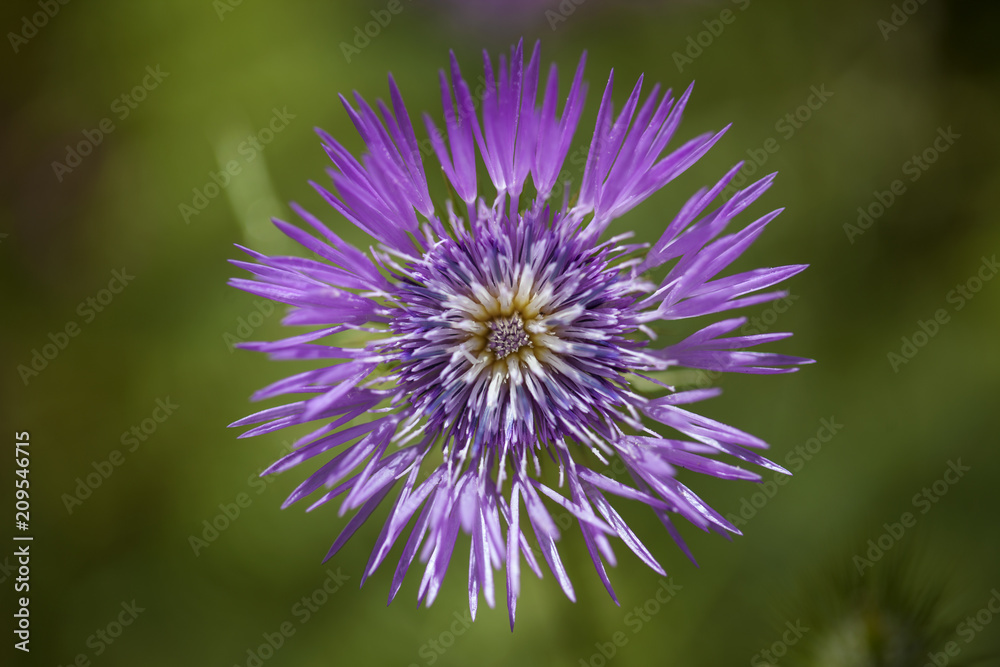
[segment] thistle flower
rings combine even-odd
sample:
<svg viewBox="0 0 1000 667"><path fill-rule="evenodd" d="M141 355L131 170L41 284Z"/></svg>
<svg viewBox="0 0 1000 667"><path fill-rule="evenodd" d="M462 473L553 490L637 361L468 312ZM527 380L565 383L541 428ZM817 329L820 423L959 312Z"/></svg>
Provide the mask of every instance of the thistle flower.
<svg viewBox="0 0 1000 667"><path fill-rule="evenodd" d="M605 90L576 200L550 201L581 114L586 89L582 57L561 113L557 113L558 70L552 65L538 105L539 55L537 44L525 68L520 43L495 68L486 54L481 114L452 53L450 79L440 72L445 134L425 115L431 145L454 196L443 208L431 200L420 148L399 89L389 76L391 106L341 99L368 150L360 161L320 130L337 194L312 184L335 210L378 242L366 255L298 206L292 208L320 237L277 219L276 226L319 258L272 257L243 248L257 263L234 261L256 278L231 280L233 287L292 306L283 323L314 328L281 341L243 344L274 359L318 360L318 367L281 380L254 394L254 400L293 394L297 399L237 421L232 426L257 424L245 437L312 422L316 427L263 474L277 473L342 447L287 498L286 506L325 488L310 510L344 495L339 512L356 511L330 549L332 557L394 489L399 489L364 572L362 582L380 566L416 514L391 583L391 603L419 550L424 569L418 600L431 605L438 593L461 531L470 537L468 576L469 607L475 616L480 591L491 608L495 602L494 570L506 569L507 606L513 628L522 560L540 577L543 573L526 529L567 597L575 592L555 546L560 537L550 506L575 518L598 575L617 604L604 564L617 563L609 538L617 537L648 566L662 574L664 570L608 500L611 495L647 504L690 558L672 519L676 514L708 532L740 532L676 478L678 467L722 478L760 481L757 474L708 456L722 453L776 471L787 472L751 450L767 445L753 436L680 407L718 394L714 389L679 391L648 374L678 367L742 373L782 373L811 360L745 349L785 338L787 333L730 336L746 319L722 319L681 340L655 344L654 322L711 315L784 297L783 291L761 292L806 268L798 264L716 277L750 245L779 211L774 211L731 235L719 236L735 216L769 188L773 175L735 193L730 200L705 213L741 165L689 199L653 245L626 243L631 234L605 235L610 224L695 163L724 133L698 136L665 154L692 89L677 98L655 86L640 105L641 77L619 114L612 110L613 71ZM341 332L365 332L368 343L354 347L333 344ZM479 191L477 153L493 186L486 196ZM654 397L636 391L637 377L662 387ZM633 484L607 474L618 457ZM545 484L542 469L558 470L558 484Z"/></svg>

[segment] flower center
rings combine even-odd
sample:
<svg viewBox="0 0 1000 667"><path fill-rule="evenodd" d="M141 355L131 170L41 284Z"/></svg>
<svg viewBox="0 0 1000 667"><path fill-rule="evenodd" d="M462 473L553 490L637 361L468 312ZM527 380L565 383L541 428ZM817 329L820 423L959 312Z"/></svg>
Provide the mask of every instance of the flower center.
<svg viewBox="0 0 1000 667"><path fill-rule="evenodd" d="M523 320L520 314L516 312L509 317L501 317L491 320L488 324L491 331L487 339L488 346L494 353L498 359L502 359L526 346L531 347L533 342L525 330Z"/></svg>
<svg viewBox="0 0 1000 667"><path fill-rule="evenodd" d="M530 367L540 372L543 366L552 360L552 354L560 351L558 329L550 320L552 313L545 312L552 302L553 290L547 281L536 281L532 271L524 270L511 282L501 282L490 289L480 283L474 283L466 295L456 295L446 303L454 328L462 332L456 340L457 346L454 350L472 363L466 376L466 381L472 381L485 372L505 381L513 372L516 382L520 381L519 369Z"/></svg>

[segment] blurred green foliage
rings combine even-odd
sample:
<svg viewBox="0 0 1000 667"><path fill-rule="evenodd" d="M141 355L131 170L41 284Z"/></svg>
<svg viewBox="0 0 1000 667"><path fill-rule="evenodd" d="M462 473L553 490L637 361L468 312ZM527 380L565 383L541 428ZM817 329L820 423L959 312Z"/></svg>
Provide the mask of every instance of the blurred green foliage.
<svg viewBox="0 0 1000 667"><path fill-rule="evenodd" d="M295 630L263 664L577 665L620 665L738 665L755 658L820 599L799 592L830 579L910 511L916 522L889 549L930 563L959 620L981 608L1000 581L997 406L1000 371L1000 280L987 280L960 308L952 290L969 282L1000 249L995 192L999 190L997 4L909 0L910 14L887 2L520 2L495 8L407 1L363 48L346 48L387 3L8 2L0 13L9 48L0 59L3 74L0 245L4 429L31 431L33 508L32 649L30 660L6 646L18 664L69 665L81 654L95 665L254 665L248 656L283 627ZM362 147L336 96L356 89L368 99L387 96L386 72L394 73L422 138L419 111L441 115L436 73L454 48L468 78L478 80L481 49L504 50L519 37L542 40L543 60L559 63L565 87L581 51L588 50L589 103L573 145L586 146L607 72L615 67L616 99L623 101L638 74L678 90L698 79L679 137L735 125L706 158L619 223L651 242L686 198L742 158L759 160L758 175L780 171L776 184L743 220L783 205L787 209L740 262L741 268L805 262L813 266L789 285L794 298L783 314L751 309L767 329L796 332L779 349L819 360L794 376L723 378L724 394L698 410L766 438L781 463L816 436L824 418L843 425L770 499L752 484L683 477L724 515L745 515L744 535L731 542L682 527L701 568L687 561L652 515L627 506L624 513L681 589L666 605L651 605L661 580L620 546L621 564L610 572L622 608L608 600L578 537L569 530L562 550L579 595L576 605L565 600L552 578L525 577L515 634L507 629L505 610L481 607L478 622L466 630L465 559L460 541L444 591L432 608L414 610L418 577L413 572L395 604L385 607L392 565L357 590L381 512L326 566L320 560L344 522L331 505L312 513L278 507L305 471L257 481L256 474L282 450L285 434L242 440L224 426L247 413L250 392L306 366L231 350L232 337L276 338L280 316L225 285L238 242L272 254L295 251L266 221L299 201L352 241L365 242L309 188L329 164L311 128L321 126L356 152ZM951 624L937 640L957 640L963 657L987 656L1000 631L994 622L966 644ZM922 513L917 497L959 459L972 469ZM18 371L72 322L80 329L36 376ZM109 644L98 636L133 599L144 611ZM903 337L926 344L894 369L887 354L903 352ZM89 475L100 482L80 504L66 501ZM135 276L120 293L104 292L116 269ZM926 152L947 128L959 137L937 155ZM941 308L949 318L929 337L918 334ZM348 579L330 596L320 592L329 573ZM161 424L157 398L179 406ZM204 522L229 525L211 542ZM822 641L820 629L804 635L801 649ZM114 449L124 461L101 478ZM833 95L808 107L815 86ZM859 206L874 219L857 233ZM92 143L77 165L68 151ZM936 160L914 170L913 155Z"/></svg>

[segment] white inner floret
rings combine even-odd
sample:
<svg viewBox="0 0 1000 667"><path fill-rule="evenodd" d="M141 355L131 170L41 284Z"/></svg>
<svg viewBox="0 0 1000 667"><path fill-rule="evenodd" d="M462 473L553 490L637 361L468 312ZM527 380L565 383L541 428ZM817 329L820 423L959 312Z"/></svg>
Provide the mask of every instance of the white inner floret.
<svg viewBox="0 0 1000 667"><path fill-rule="evenodd" d="M553 302L553 291L546 281L537 284L530 269L523 269L514 284L502 284L488 287L481 284L473 284L468 295L452 297L447 304L453 327L469 333L467 337L455 351L473 364L466 374L465 381L470 381L489 369L497 380L513 376L514 382L519 382L522 369L539 372L542 364L551 365L558 362L555 355L564 345L556 334L556 323L562 319L555 314L546 312Z"/></svg>

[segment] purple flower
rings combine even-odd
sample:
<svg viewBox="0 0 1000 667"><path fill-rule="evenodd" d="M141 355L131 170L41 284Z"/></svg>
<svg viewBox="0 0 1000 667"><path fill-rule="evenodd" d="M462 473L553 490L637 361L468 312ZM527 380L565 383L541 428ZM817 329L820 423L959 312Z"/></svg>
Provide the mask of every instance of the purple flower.
<svg viewBox="0 0 1000 667"><path fill-rule="evenodd" d="M657 343L654 331L659 321L710 315L783 297L786 291L763 291L806 268L793 265L716 277L750 245L779 211L771 212L740 230L721 237L728 223L771 185L769 175L706 213L741 165L687 201L653 245L626 243L631 234L605 235L610 224L695 163L725 132L694 137L665 155L692 89L676 99L656 86L640 101L641 77L619 114L612 111L612 75L604 92L578 195L551 202L583 105L582 57L561 113L557 113L557 70L552 66L538 105L539 55L537 45L525 68L521 44L494 66L486 55L483 99L474 99L452 54L450 80L441 72L445 135L425 116L431 147L455 195L442 206L429 193L420 147L398 88L389 78L391 105L342 102L368 148L359 161L333 138L319 131L335 169L329 172L338 195L313 184L335 210L378 242L367 254L345 242L314 216L292 205L319 238L280 220L275 225L319 258L272 257L244 249L257 263L234 262L256 278L231 280L233 287L292 306L283 324L309 326L311 331L282 340L242 345L280 359L324 361L316 368L281 380L254 394L255 400L292 394L292 402L256 413L232 425L257 424L245 437L312 422L316 427L264 473L280 472L339 447L339 451L291 494L285 507L324 488L309 510L343 495L339 512L356 511L328 553L332 557L394 489L398 489L361 581L376 571L412 521L391 585L391 602L418 552L424 567L418 599L431 605L438 593L461 532L470 535L468 591L473 616L481 593L492 608L495 601L494 571L506 567L507 604L513 628L522 560L540 577L540 554L570 600L575 592L555 546L561 536L551 511L575 518L598 574L614 600L604 563L616 564L609 537L617 537L647 565L662 574L663 569L610 503L613 495L647 504L690 558L672 519L677 514L703 530L740 532L676 478L679 467L722 478L760 481L760 475L710 457L720 453L776 471L788 472L753 451L767 446L761 439L680 407L718 394L718 389L676 391L655 376L674 367L743 373L788 373L809 359L745 350L791 334L731 335L746 318L716 321L684 339ZM495 189L486 199L479 189L477 153ZM615 458L625 466L631 485L608 474ZM368 341L349 346L323 339L343 333ZM651 396L635 389L638 377L662 387Z"/></svg>

